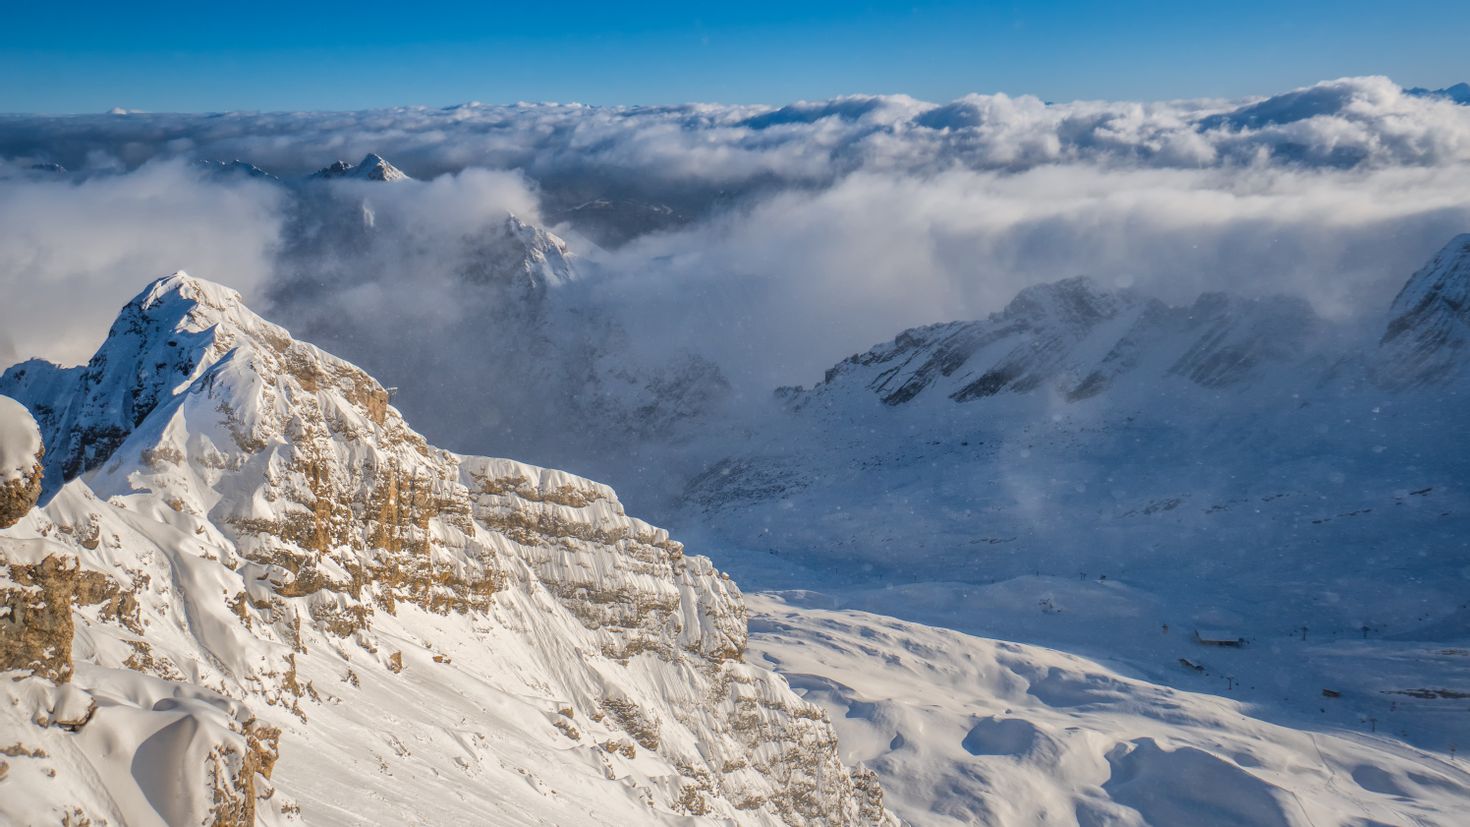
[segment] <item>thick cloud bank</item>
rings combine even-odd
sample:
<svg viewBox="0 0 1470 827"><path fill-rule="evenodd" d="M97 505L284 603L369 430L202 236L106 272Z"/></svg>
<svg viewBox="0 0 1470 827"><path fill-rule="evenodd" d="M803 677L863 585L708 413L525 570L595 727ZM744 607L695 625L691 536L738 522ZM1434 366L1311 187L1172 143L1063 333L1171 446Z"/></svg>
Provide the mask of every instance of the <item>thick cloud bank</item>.
<svg viewBox="0 0 1470 827"><path fill-rule="evenodd" d="M1046 103L1031 96L971 95L943 105L899 96L857 96L778 107L693 104L657 107L596 107L550 104L485 105L473 103L443 109L411 108L338 113L129 114L50 117L7 116L0 120L0 155L23 164L58 163L70 169L135 167L155 158L242 158L279 175L304 175L335 157L355 159L370 151L380 153L415 177L426 178L472 166L521 169L537 180L586 175L653 187L738 186L768 181L821 183L857 169L911 173L959 166L971 169L1021 169L1042 164L1078 162L1188 168L1268 162L1332 166L1433 165L1470 160L1470 118L1450 94L1409 94L1385 77L1342 79L1244 104L1224 101Z"/></svg>
<svg viewBox="0 0 1470 827"><path fill-rule="evenodd" d="M69 363L84 359L117 306L151 276L181 268L241 288L269 313L395 382L440 374L445 405L486 376L501 384L501 399L535 396L536 387L505 391L521 370L504 353L535 348L507 294L474 292L475 258L501 249L485 240L508 212L566 234L580 258L580 280L562 289L584 319L594 318L583 351L620 329L632 353L687 351L715 361L739 395L760 396L777 384L811 382L831 363L912 325L985 315L1028 284L1084 274L1182 301L1209 289L1302 295L1326 316L1367 319L1381 313L1402 281L1450 236L1470 229L1470 111L1453 92L1404 91L1386 78L1347 78L1250 101L1047 103L1027 96L973 95L941 105L899 96L844 98L776 107L713 105L609 108L544 104L318 113L143 114L0 117L0 290L0 362L37 354ZM379 153L417 180L391 182L302 180L335 159ZM500 411L492 398L477 414L485 421L562 408L577 370L557 370L568 382ZM195 163L240 158L271 175ZM575 340L545 358L574 352Z"/></svg>
<svg viewBox="0 0 1470 827"><path fill-rule="evenodd" d="M126 175L77 178L50 173L0 176L0 359L4 365L38 354L67 364L85 360L100 343L118 309L151 277L183 269L198 271L256 297L271 272L282 224L284 199L277 188L249 179L208 180L180 162L155 162Z"/></svg>

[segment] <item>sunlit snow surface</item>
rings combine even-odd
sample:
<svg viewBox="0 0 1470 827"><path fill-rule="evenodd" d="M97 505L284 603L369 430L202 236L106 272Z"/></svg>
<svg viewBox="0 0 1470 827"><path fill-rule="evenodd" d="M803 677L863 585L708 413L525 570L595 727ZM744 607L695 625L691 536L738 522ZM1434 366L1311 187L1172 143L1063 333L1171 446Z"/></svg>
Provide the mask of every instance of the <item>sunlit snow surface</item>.
<svg viewBox="0 0 1470 827"><path fill-rule="evenodd" d="M821 595L752 596L752 653L786 674L793 685L827 710L839 732L846 760L864 762L879 772L894 812L916 824L1244 825L1459 824L1470 805L1470 773L1464 763L1415 748L1389 735L1358 732L1309 719L1265 720L1253 706L1221 694L1167 687L1142 679L1127 669L1047 648L987 639L862 612L801 608ZM1470 652L1463 650L1434 664L1444 675L1464 678ZM1216 670L1246 665L1213 655L1200 658ZM1380 664L1372 650L1356 650L1365 670ZM1168 639L1143 644L1170 652ZM1299 653L1280 652L1280 664Z"/></svg>
<svg viewBox="0 0 1470 827"><path fill-rule="evenodd" d="M1288 303L1205 301L1177 310L1152 309L1075 280L1045 287L989 321L915 329L838 365L815 389L782 391L783 411L723 444L686 496L685 532L750 590L803 590L785 604L761 603L755 645L832 712L851 757L876 766L907 819L989 823L1172 824L1462 824L1470 792L1459 755L1470 741L1470 448L1463 436L1467 326L1460 297L1470 281L1470 237L1460 236L1409 282L1376 331L1328 331L1306 310Z"/></svg>
<svg viewBox="0 0 1470 827"><path fill-rule="evenodd" d="M41 449L41 438L34 422L19 403L8 397L0 396L0 482L15 480L30 472L36 464L38 453Z"/></svg>

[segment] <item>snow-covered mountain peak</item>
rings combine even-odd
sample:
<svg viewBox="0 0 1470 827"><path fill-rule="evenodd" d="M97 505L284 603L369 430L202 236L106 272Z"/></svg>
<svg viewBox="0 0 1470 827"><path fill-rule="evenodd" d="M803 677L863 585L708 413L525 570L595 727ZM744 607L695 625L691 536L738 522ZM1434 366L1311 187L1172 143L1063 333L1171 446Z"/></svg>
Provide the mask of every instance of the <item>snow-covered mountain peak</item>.
<svg viewBox="0 0 1470 827"><path fill-rule="evenodd" d="M149 284L133 302L145 313L179 301L203 305L209 308L226 311L243 307L241 295L236 291L219 284L196 278L183 271L176 271Z"/></svg>
<svg viewBox="0 0 1470 827"><path fill-rule="evenodd" d="M1427 265L1412 276L1394 300L1389 312L1389 320L1374 363L1375 379L1390 387L1409 387L1440 383L1466 372L1470 361L1470 234L1462 234L1450 241Z"/></svg>
<svg viewBox="0 0 1470 827"><path fill-rule="evenodd" d="M357 175L368 180L383 181L393 181L406 180L410 177L377 154L370 153L361 160L356 171Z"/></svg>
<svg viewBox="0 0 1470 827"><path fill-rule="evenodd" d="M339 159L313 174L314 178L335 178L343 176L355 166L352 163Z"/></svg>
<svg viewBox="0 0 1470 827"><path fill-rule="evenodd" d="M252 164L242 160L236 159L230 161L201 159L194 162L194 167L204 172L222 176L241 176L249 178L266 179L272 181L278 181L276 176Z"/></svg>
<svg viewBox="0 0 1470 827"><path fill-rule="evenodd" d="M197 378L234 346L240 337L251 335L280 340L286 332L263 320L244 306L238 292L180 271L150 283L122 309L103 344L85 367L64 369L35 359L12 367L0 376L0 389L18 399L35 413L47 446L45 487L50 494L67 481L100 465L154 409Z"/></svg>
<svg viewBox="0 0 1470 827"><path fill-rule="evenodd" d="M327 179L349 179L388 182L410 180L409 176L380 156L374 153L369 153L357 164L339 160L313 174L312 178Z"/></svg>
<svg viewBox="0 0 1470 827"><path fill-rule="evenodd" d="M576 257L561 238L508 212L504 221L490 226L470 240L471 248L463 275L471 283L510 288L524 297L537 297L548 289L577 280Z"/></svg>
<svg viewBox="0 0 1470 827"><path fill-rule="evenodd" d="M0 669L35 674L0 692L0 722L43 747L71 772L55 784L22 785L36 791L16 813L82 803L92 820L133 824L150 807L175 822L270 823L291 818L298 801L307 821L411 819L453 824L495 812L489 823L680 823L697 816L756 824L883 824L889 821L872 773L842 766L829 722L772 672L744 660L746 611L738 589L704 557L691 555L665 531L625 514L612 489L560 471L439 450L410 429L373 377L253 314L233 290L178 272L148 285L124 310L89 365L71 371L29 363L8 371L0 387L15 388L62 455L49 501L0 534L0 605L35 629L0 650ZM172 750L147 751L183 715L193 737ZM142 746L98 754L87 739ZM45 767L24 762L11 772L40 777ZM348 801L341 791L367 787L374 795ZM67 729L36 729L53 719Z"/></svg>
<svg viewBox="0 0 1470 827"><path fill-rule="evenodd" d="M1139 300L1128 290L1106 290L1089 276L1078 276L1060 281L1029 286L1018 293L1002 312L1003 317L1037 324L1058 323L1071 327L1088 327L1100 321L1114 317Z"/></svg>
<svg viewBox="0 0 1470 827"><path fill-rule="evenodd" d="M563 239L541 227L529 224L512 214L507 217L505 229L525 247L526 253L524 264L530 270L537 272L549 286L574 281L577 277L574 262L574 256Z"/></svg>

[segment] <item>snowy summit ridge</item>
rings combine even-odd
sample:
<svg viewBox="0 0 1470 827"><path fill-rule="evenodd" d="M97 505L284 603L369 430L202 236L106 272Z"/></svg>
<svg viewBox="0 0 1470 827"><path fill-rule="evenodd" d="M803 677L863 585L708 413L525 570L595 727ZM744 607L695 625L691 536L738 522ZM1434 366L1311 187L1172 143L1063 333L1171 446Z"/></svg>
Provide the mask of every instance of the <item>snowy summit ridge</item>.
<svg viewBox="0 0 1470 827"><path fill-rule="evenodd" d="M387 182L410 180L409 176L377 154L369 153L356 165L339 160L313 174L311 177L321 179L348 179Z"/></svg>
<svg viewBox="0 0 1470 827"><path fill-rule="evenodd" d="M21 821L50 816L117 823L326 823L420 819L440 823L681 823L698 816L756 824L869 824L889 821L874 775L842 766L829 721L774 673L744 660L746 608L733 582L654 526L625 515L612 489L562 472L435 449L407 426L375 379L250 312L233 290L179 273L154 282L126 306L90 364L70 371L32 361L7 372L0 385L36 413L41 437L58 447L47 463L49 500L0 534L0 671L6 671L0 727L19 738L0 812ZM31 428L24 410L0 406L6 434Z"/></svg>
<svg viewBox="0 0 1470 827"><path fill-rule="evenodd" d="M1321 323L1304 300L1282 296L1253 300L1221 293L1206 293L1187 306L1171 306L1128 289L1108 290L1085 276L1025 288L1000 312L982 320L939 324L903 331L894 340L848 358L828 371L822 382L812 389L783 389L782 394L802 405L848 388L863 387L891 407L942 393L955 402L1048 389L1073 402L1092 397L1121 382L1156 383L1163 377L1180 377L1201 388L1214 389L1249 384L1276 370L1290 367L1312 355L1306 345Z"/></svg>

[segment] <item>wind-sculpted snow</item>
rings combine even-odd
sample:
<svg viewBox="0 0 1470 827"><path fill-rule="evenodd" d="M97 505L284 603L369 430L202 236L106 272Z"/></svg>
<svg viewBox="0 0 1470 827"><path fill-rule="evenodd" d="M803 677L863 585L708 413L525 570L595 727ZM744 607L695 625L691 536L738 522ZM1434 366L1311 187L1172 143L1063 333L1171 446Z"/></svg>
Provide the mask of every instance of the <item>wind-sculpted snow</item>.
<svg viewBox="0 0 1470 827"><path fill-rule="evenodd" d="M88 368L55 381L18 382L35 408L50 411L39 430L60 447L49 501L0 535L0 668L13 671L0 724L8 772L27 792L0 798L0 813L17 822L88 818L111 823L356 823L361 821L643 823L704 817L756 824L867 824L887 820L872 774L842 766L829 722L773 673L744 661L745 609L734 583L660 529L625 515L611 489L568 474L505 460L463 457L433 447L408 428L376 380L253 314L233 291L180 273L152 284L127 306Z"/></svg>

